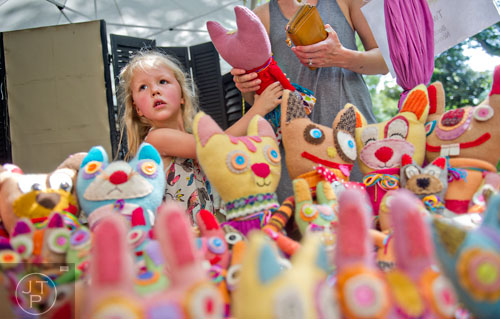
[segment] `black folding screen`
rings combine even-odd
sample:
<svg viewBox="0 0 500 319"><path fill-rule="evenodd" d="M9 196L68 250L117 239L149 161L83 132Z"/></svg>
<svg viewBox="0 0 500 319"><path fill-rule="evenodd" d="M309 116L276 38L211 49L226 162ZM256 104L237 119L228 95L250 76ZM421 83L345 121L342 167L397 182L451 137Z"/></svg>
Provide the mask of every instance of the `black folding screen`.
<svg viewBox="0 0 500 319"><path fill-rule="evenodd" d="M4 34L0 33L0 163L8 163L12 162L11 144L10 139L9 118L7 104L6 75L5 62L4 56L3 35Z"/></svg>

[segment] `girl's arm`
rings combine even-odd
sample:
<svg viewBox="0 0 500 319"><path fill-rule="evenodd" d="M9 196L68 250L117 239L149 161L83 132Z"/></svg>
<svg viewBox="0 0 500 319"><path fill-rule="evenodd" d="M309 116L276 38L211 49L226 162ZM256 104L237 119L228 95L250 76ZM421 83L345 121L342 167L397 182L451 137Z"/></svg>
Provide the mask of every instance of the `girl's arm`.
<svg viewBox="0 0 500 319"><path fill-rule="evenodd" d="M169 128L158 128L150 131L145 140L157 149L161 156L167 157L196 158L196 148L195 139L192 134L175 129Z"/></svg>
<svg viewBox="0 0 500 319"><path fill-rule="evenodd" d="M247 128L250 121L255 115L259 115L264 116L268 113L272 111L275 107L281 103L281 97L283 93L283 89L279 82L274 82L265 89L260 96L256 94L255 97L255 101L252 107L235 123L225 131L228 134L234 136L243 136L247 134Z"/></svg>

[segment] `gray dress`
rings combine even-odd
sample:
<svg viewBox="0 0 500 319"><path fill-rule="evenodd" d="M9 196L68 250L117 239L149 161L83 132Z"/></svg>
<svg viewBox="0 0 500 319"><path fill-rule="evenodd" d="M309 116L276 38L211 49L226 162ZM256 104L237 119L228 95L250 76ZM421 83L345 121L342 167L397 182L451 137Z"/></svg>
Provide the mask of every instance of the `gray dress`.
<svg viewBox="0 0 500 319"><path fill-rule="evenodd" d="M337 113L343 108L346 103L353 103L360 111L370 124L376 121L372 111L372 104L370 94L362 75L346 69L336 67L320 68L313 71L301 64L299 60L287 45L285 27L288 21L282 13L276 0L270 0L269 4L270 18L270 38L273 55L279 66L291 81L300 85L312 91L317 100L311 115L312 121L330 127ZM350 50L357 50L354 31L347 21L336 0L318 0L317 7L324 24L329 24L335 30L342 45ZM293 194L290 178L287 171L285 161L283 160L282 176L278 188L278 198L281 203L287 197ZM356 164L349 179L360 181L362 176Z"/></svg>

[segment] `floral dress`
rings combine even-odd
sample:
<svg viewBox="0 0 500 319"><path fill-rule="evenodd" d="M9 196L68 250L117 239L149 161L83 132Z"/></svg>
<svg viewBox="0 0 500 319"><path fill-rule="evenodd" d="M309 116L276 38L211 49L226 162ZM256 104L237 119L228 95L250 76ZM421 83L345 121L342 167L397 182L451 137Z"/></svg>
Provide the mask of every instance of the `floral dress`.
<svg viewBox="0 0 500 319"><path fill-rule="evenodd" d="M215 212L214 202L218 201L217 196L213 191L210 183L196 160L192 159L178 158L173 158L170 163L165 169L166 177L166 185L164 197L165 200L173 199L180 203L185 208L192 225L196 225L196 214L202 209L206 209L213 213Z"/></svg>

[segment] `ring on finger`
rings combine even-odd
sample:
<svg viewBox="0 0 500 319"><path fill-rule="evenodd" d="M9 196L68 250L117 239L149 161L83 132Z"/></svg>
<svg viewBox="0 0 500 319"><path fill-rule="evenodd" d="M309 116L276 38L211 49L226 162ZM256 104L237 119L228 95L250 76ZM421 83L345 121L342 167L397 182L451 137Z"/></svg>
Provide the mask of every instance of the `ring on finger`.
<svg viewBox="0 0 500 319"><path fill-rule="evenodd" d="M308 60L308 65L311 66L312 66L312 60L310 57Z"/></svg>

